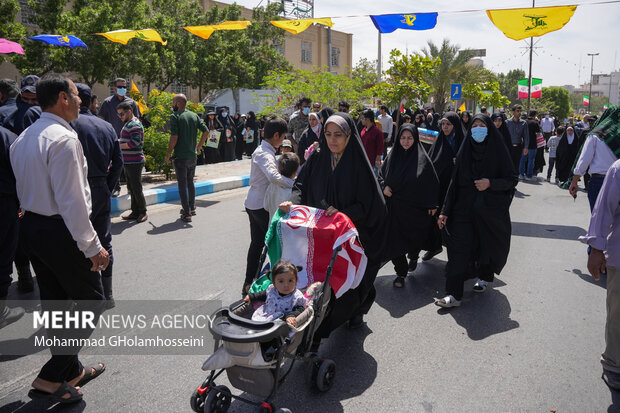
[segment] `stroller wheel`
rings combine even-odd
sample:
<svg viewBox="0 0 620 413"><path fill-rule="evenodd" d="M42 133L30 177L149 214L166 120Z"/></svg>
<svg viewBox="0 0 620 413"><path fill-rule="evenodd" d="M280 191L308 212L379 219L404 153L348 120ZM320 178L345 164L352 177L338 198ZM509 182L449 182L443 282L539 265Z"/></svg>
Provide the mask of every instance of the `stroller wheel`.
<svg viewBox="0 0 620 413"><path fill-rule="evenodd" d="M316 377L316 386L319 391L324 392L329 390L333 384L333 380L335 375L335 369L336 365L332 360L326 359L321 362L321 363L318 369Z"/></svg>
<svg viewBox="0 0 620 413"><path fill-rule="evenodd" d="M227 412L230 406L231 402L231 392L226 386L220 385L212 388L208 395L204 404L204 413L223 413Z"/></svg>
<svg viewBox="0 0 620 413"><path fill-rule="evenodd" d="M204 408L205 400L209 392L208 388L206 392L199 393L198 389L195 389L190 399L190 405L192 410L197 413L200 413L204 412Z"/></svg>

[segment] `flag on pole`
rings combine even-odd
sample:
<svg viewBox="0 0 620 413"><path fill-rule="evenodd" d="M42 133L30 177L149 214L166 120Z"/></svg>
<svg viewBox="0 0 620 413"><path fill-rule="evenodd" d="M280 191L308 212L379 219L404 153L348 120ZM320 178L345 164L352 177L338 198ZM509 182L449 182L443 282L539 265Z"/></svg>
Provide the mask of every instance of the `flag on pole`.
<svg viewBox="0 0 620 413"><path fill-rule="evenodd" d="M589 95L584 95L583 98L583 105L585 106L589 106L590 101L589 99Z"/></svg>
<svg viewBox="0 0 620 413"><path fill-rule="evenodd" d="M458 109L461 113L465 111L466 111L466 104L467 103L463 102Z"/></svg>
<svg viewBox="0 0 620 413"><path fill-rule="evenodd" d="M153 29L135 30L129 30L124 29L120 30L112 31L104 33L95 33L107 38L108 40L126 45L129 40L134 39L140 39L146 41L152 41L159 42L164 46L168 43L163 41L161 37L157 31Z"/></svg>
<svg viewBox="0 0 620 413"><path fill-rule="evenodd" d="M285 214L281 210L277 210L272 220L265 239L268 250L269 260L272 267L281 259L289 261L296 265L304 267L298 274L297 288L302 289L315 282L325 280L327 268L330 262L333 251L337 246L342 246L342 250L337 255L329 282L337 298L349 290L358 287L366 270L367 258L359 241L357 230L349 218L343 213L337 213L331 216L326 216L324 210L306 206L291 206L290 212Z"/></svg>
<svg viewBox="0 0 620 413"><path fill-rule="evenodd" d="M487 14L493 24L505 34L509 38L515 40L521 40L530 37L538 37L550 32L558 30L568 23L575 11L577 7L576 5L564 6L532 8L493 10L486 10Z"/></svg>
<svg viewBox="0 0 620 413"><path fill-rule="evenodd" d="M27 38L29 39L42 42L53 45L60 46L71 47L69 48L82 47L88 49L87 45L83 41L77 37L72 35L55 35L44 34L40 35L34 36Z"/></svg>
<svg viewBox="0 0 620 413"><path fill-rule="evenodd" d="M375 26L380 33L391 33L398 29L415 30L428 30L433 28L436 26L438 13L420 13L398 14L372 15L370 17Z"/></svg>
<svg viewBox="0 0 620 413"><path fill-rule="evenodd" d="M284 20L269 21L271 24L275 26L283 29L293 34L298 34L304 31L308 28L314 23L324 25L332 28L334 24L330 18L315 18L313 19Z"/></svg>
<svg viewBox="0 0 620 413"><path fill-rule="evenodd" d="M251 21L228 21L217 25L190 26L184 27L184 29L197 36L202 38L207 39L211 36L214 31L221 30L242 30L247 28L247 26L251 25Z"/></svg>
<svg viewBox="0 0 620 413"><path fill-rule="evenodd" d="M532 78L532 87L531 98L542 98L542 79L536 78ZM518 81L518 99L528 99L528 79L522 79Z"/></svg>
<svg viewBox="0 0 620 413"><path fill-rule="evenodd" d="M19 44L15 42L9 41L3 38L0 38L0 53L6 54L11 53L24 54L24 51L20 44Z"/></svg>

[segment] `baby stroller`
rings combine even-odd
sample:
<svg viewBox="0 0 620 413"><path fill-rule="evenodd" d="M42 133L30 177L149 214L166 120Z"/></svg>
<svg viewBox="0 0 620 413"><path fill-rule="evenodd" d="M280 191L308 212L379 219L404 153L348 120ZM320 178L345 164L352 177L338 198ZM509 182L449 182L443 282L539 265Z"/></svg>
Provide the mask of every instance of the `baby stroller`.
<svg viewBox="0 0 620 413"><path fill-rule="evenodd" d="M310 351L316 331L325 317L331 295L331 289L329 282L337 256L342 246L334 248L324 281L309 301L307 307L296 319L296 326L294 327L279 319L267 322L259 322L250 320L253 310L252 306L241 300L215 311L210 329L215 340L214 353L204 362L202 369L211 373L192 394L190 404L193 411L209 413L215 412L222 413L227 411L233 398L258 407L258 412L272 412L276 411L272 401L279 387L292 369L296 360L308 363L308 376L311 386L322 392L329 390L333 383L335 372L335 364L332 360L319 358L317 354ZM215 381L225 370L230 382L236 389L264 398L262 402L256 402L240 396L233 395L227 386L216 385ZM265 247L260 260L261 267L265 260L267 252ZM284 366L285 360L290 358L291 362L285 372ZM290 411L286 409L278 409L279 412Z"/></svg>

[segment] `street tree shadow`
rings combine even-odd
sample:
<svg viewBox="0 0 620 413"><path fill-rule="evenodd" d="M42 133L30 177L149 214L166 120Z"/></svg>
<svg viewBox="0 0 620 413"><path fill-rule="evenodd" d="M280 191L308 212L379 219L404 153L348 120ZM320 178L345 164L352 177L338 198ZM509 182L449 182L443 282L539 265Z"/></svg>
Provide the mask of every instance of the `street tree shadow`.
<svg viewBox="0 0 620 413"><path fill-rule="evenodd" d="M539 238L561 239L568 240L577 240L578 237L586 234L586 230L576 226L557 225L547 224L542 224L523 222L516 222L512 221L512 236L519 236Z"/></svg>
<svg viewBox="0 0 620 413"><path fill-rule="evenodd" d="M433 259L425 262L419 262L414 274L406 277L404 288L394 288L393 283L395 278L395 274L380 276L376 278L375 285L377 295L375 301L376 304L388 311L393 318L401 318L409 313L434 302L434 297L445 289L445 262L437 259ZM387 265L391 267L392 263L388 263Z"/></svg>
<svg viewBox="0 0 620 413"><path fill-rule="evenodd" d="M333 360L336 364L336 373L333 386L327 393L321 393L312 389L307 379L307 374L309 367L306 363L296 363L275 397L274 404L278 407L287 408L297 413L328 412L332 413L344 412L343 400L347 400L361 395L371 387L377 377L377 361L368 353L364 349L364 340L373 332L365 324L362 328L355 330L350 330L343 326L332 332L329 338L323 340L319 349L319 356ZM229 412L256 412L256 407L237 401L233 401ZM257 397L244 393L242 397L258 401Z"/></svg>
<svg viewBox="0 0 620 413"><path fill-rule="evenodd" d="M583 280L591 284L593 284L605 289L606 289L607 276L606 274L602 274L600 275L600 279L598 281L593 278L589 273L585 273L583 272L579 269L573 269L572 271L568 270L564 270L567 272L571 272L577 275Z"/></svg>
<svg viewBox="0 0 620 413"><path fill-rule="evenodd" d="M463 303L461 307L449 309L439 309L438 313L443 315L449 314L454 318L456 322L466 330L469 338L476 341L485 339L492 335L507 332L520 326L518 322L510 318L511 308L510 304L506 296L495 288L501 286L501 281L496 278L496 280L485 293L481 294L471 291L474 280L466 281L465 290L466 292L463 298Z"/></svg>

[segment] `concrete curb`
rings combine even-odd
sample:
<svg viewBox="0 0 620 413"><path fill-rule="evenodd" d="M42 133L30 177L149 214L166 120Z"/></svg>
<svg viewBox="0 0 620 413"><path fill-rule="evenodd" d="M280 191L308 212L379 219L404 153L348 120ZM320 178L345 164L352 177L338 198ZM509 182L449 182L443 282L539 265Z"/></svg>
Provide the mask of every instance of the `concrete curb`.
<svg viewBox="0 0 620 413"><path fill-rule="evenodd" d="M250 175L239 175L198 182L195 182L196 196L204 195L226 190L249 186ZM145 190L144 194L147 206L157 204L178 201L180 198L177 184L171 184L165 187ZM131 203L129 194L111 199L111 215L117 215L126 210L130 209Z"/></svg>

